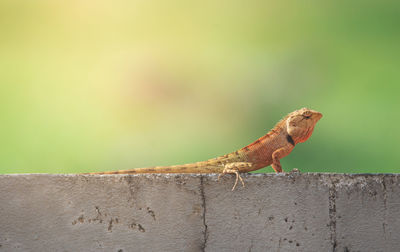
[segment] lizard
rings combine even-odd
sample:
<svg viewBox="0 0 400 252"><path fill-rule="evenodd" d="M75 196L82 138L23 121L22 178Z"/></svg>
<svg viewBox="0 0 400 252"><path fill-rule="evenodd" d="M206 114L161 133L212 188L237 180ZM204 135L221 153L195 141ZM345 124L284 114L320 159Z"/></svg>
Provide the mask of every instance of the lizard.
<svg viewBox="0 0 400 252"><path fill-rule="evenodd" d="M159 166L126 170L110 171L104 172L84 173L87 174L130 174L153 173L219 173L218 180L223 175L229 173L237 175L232 191L236 188L239 178L244 188L244 182L239 173L243 173L257 170L267 166L271 165L275 172L279 173L283 172L280 159L290 154L296 144L305 142L312 134L315 126L322 116L320 112L306 108L302 108L290 113L281 120L265 135L246 146L234 152L204 161L187 164L167 166Z"/></svg>

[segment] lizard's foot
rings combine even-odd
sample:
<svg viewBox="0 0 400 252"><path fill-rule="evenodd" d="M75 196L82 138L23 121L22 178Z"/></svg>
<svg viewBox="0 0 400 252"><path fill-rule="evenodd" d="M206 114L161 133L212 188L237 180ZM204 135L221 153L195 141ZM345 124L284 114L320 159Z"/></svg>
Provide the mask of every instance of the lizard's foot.
<svg viewBox="0 0 400 252"><path fill-rule="evenodd" d="M226 164L224 168L222 173L218 176L218 181L220 178L220 177L227 173L235 174L236 176L235 184L234 185L232 189L232 191L234 190L237 184L239 179L240 179L241 182L243 187L245 187L244 181L243 180L239 173L241 167L242 168L248 168L252 166L252 164L247 162L236 162L232 163Z"/></svg>

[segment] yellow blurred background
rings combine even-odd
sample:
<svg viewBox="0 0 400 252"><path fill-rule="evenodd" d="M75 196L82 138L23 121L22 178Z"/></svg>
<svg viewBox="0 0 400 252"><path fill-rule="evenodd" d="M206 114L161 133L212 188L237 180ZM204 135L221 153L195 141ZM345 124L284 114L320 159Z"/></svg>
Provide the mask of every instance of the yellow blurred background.
<svg viewBox="0 0 400 252"><path fill-rule="evenodd" d="M400 78L400 3L396 1L238 1L64 1L44 0L28 1L0 0L0 173L72 173L187 163L208 159L239 149L265 134L279 119L295 109L309 107L325 114L309 141L296 147L291 155L282 160L283 168L288 171L296 167L305 172L399 172ZM262 171L272 172L271 167Z"/></svg>

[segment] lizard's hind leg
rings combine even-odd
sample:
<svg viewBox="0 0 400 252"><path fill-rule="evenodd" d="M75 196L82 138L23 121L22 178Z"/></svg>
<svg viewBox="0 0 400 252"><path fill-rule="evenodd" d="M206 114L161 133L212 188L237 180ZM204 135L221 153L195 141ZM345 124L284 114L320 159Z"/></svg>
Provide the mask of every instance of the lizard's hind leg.
<svg viewBox="0 0 400 252"><path fill-rule="evenodd" d="M222 173L218 176L218 180L219 180L221 176L227 173L235 174L236 176L235 184L234 185L232 189L232 191L234 190L237 184L239 179L240 179L241 182L243 187L245 187L244 181L243 180L239 173L239 172L243 172L244 169L247 169L246 170L252 166L252 163L246 162L232 162L234 163L229 163L225 165Z"/></svg>

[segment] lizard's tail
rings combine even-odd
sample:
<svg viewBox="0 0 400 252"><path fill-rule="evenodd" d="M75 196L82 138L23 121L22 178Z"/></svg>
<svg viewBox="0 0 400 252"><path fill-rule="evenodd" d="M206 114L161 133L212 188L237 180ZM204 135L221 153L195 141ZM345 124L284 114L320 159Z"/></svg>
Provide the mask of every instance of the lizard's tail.
<svg viewBox="0 0 400 252"><path fill-rule="evenodd" d="M127 170L108 171L104 172L84 173L82 174L86 175L90 175L123 174L132 174L155 173L217 173L221 171L221 167L213 165L207 166L202 165L199 161L199 163L181 165L167 166L161 166L142 168L138 168Z"/></svg>

